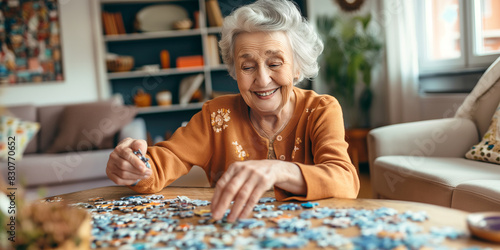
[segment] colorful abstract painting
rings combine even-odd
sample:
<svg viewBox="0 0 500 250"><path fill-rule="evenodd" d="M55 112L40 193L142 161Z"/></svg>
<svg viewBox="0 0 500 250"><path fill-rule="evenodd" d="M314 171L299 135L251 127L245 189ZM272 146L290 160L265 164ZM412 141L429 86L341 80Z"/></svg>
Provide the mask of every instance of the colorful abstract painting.
<svg viewBox="0 0 500 250"><path fill-rule="evenodd" d="M59 82L64 80L63 73L62 53L60 29L60 19L57 0L0 0L0 80L3 84L14 85L30 83Z"/></svg>

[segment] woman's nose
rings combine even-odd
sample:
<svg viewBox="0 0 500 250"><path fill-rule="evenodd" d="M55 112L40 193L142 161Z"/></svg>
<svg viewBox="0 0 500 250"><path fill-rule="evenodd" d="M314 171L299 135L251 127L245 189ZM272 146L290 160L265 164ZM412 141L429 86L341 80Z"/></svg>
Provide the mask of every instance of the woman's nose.
<svg viewBox="0 0 500 250"><path fill-rule="evenodd" d="M256 83L260 85L265 86L271 82L271 76L268 68L264 67L259 67L257 72L256 73L256 80L255 78Z"/></svg>

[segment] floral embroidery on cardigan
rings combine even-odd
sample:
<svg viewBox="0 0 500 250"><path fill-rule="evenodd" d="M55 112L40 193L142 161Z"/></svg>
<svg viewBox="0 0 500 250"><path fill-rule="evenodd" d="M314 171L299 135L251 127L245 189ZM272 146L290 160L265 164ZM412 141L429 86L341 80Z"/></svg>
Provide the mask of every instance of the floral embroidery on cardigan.
<svg viewBox="0 0 500 250"><path fill-rule="evenodd" d="M301 149L297 146L301 143L302 143L302 141L298 136L295 141L296 146L295 144L294 149L292 153L292 158L293 160L296 152L297 151Z"/></svg>
<svg viewBox="0 0 500 250"><path fill-rule="evenodd" d="M229 112L230 114L230 110L225 108L217 110L217 114L216 112L213 112L211 115L211 124L213 128L214 131L218 133L219 132L228 127L227 123L228 123L230 119Z"/></svg>
<svg viewBox="0 0 500 250"><path fill-rule="evenodd" d="M301 137L297 137L295 143L297 144L299 144L303 141L299 138Z"/></svg>
<svg viewBox="0 0 500 250"><path fill-rule="evenodd" d="M309 113L307 120L309 120L310 115L315 111L315 108L312 108L310 111L309 108L306 108L306 111L304 112Z"/></svg>
<svg viewBox="0 0 500 250"><path fill-rule="evenodd" d="M236 146L236 150L235 151L238 155L238 156L242 161L249 157L249 154L246 153L246 151L244 151L241 145L239 145L237 141L235 141L231 143Z"/></svg>

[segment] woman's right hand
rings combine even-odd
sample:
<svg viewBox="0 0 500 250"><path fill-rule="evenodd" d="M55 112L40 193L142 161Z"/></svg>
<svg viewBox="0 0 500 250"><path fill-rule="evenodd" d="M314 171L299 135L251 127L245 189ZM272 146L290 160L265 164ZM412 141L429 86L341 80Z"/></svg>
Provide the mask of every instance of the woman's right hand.
<svg viewBox="0 0 500 250"><path fill-rule="evenodd" d="M126 138L117 145L112 153L111 153L107 164L106 171L108 178L118 185L131 185L135 183L140 179L148 179L152 174L152 170L147 168L144 162L139 159L133 152L139 150L145 155L147 151L147 144L145 140L137 140L130 138Z"/></svg>

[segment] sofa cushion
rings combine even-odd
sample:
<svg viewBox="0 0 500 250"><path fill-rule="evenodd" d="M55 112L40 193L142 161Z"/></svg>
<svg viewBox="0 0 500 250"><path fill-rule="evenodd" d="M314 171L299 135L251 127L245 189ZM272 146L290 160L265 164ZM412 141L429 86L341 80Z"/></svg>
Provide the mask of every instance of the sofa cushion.
<svg viewBox="0 0 500 250"><path fill-rule="evenodd" d="M463 210L470 212L493 211L500 211L500 179L495 180L480 180L468 181L461 184L457 186L453 193L452 202L451 207Z"/></svg>
<svg viewBox="0 0 500 250"><path fill-rule="evenodd" d="M386 197L393 199L423 202L449 207L451 206L452 195L454 188L465 181L474 180L486 180L497 179L500 174L500 169L498 165L459 158L437 157L395 156L382 156L375 159L373 170L371 174L374 192Z"/></svg>
<svg viewBox="0 0 500 250"><path fill-rule="evenodd" d="M466 118L474 121L478 129L479 136L484 135L489 126L491 118L495 111L496 107L500 101L500 56L495 60L481 77L472 91L467 97L457 111L455 117L462 118Z"/></svg>
<svg viewBox="0 0 500 250"><path fill-rule="evenodd" d="M486 132L490 124L491 118L495 112L495 108L500 101L500 77L494 81L495 83L478 99L472 112L474 117L473 118L479 130L479 134L482 135Z"/></svg>
<svg viewBox="0 0 500 250"><path fill-rule="evenodd" d="M111 100L109 101L71 105L65 107L58 124L58 132L51 146L46 151L46 153L56 153L74 151L80 151L111 148L114 146L114 136L121 128L131 122L136 114L136 108L124 106L117 102Z"/></svg>
<svg viewBox="0 0 500 250"><path fill-rule="evenodd" d="M45 152L50 146L53 142L57 134L59 121L64 110L64 105L51 105L49 106L43 106L38 108L38 118L41 126L39 134L38 152L41 153Z"/></svg>
<svg viewBox="0 0 500 250"><path fill-rule="evenodd" d="M491 120L490 127L484 135L482 140L477 144L472 146L470 150L464 156L469 159L482 161L500 164L500 102Z"/></svg>
<svg viewBox="0 0 500 250"><path fill-rule="evenodd" d="M2 115L0 118L0 160L8 161L8 157L13 157L13 159L17 160L21 160L27 146L33 137L34 138L39 129L39 123L35 122L28 121L24 121L18 118L10 116Z"/></svg>
<svg viewBox="0 0 500 250"><path fill-rule="evenodd" d="M36 187L40 185L59 185L65 183L103 178L107 176L105 172L107 162L112 149L100 150L77 152L72 152L61 154L31 154L25 155L24 160L16 162L16 178L23 181L27 187ZM0 168L2 176L7 176L7 168Z"/></svg>
<svg viewBox="0 0 500 250"><path fill-rule="evenodd" d="M8 114L18 118L24 121L34 122L38 122L37 118L36 107L33 105L28 105L30 104L26 105L23 105L11 106L7 108ZM34 153L38 151L39 132L38 135L33 137L28 144L25 149L24 153L28 154L29 153Z"/></svg>

